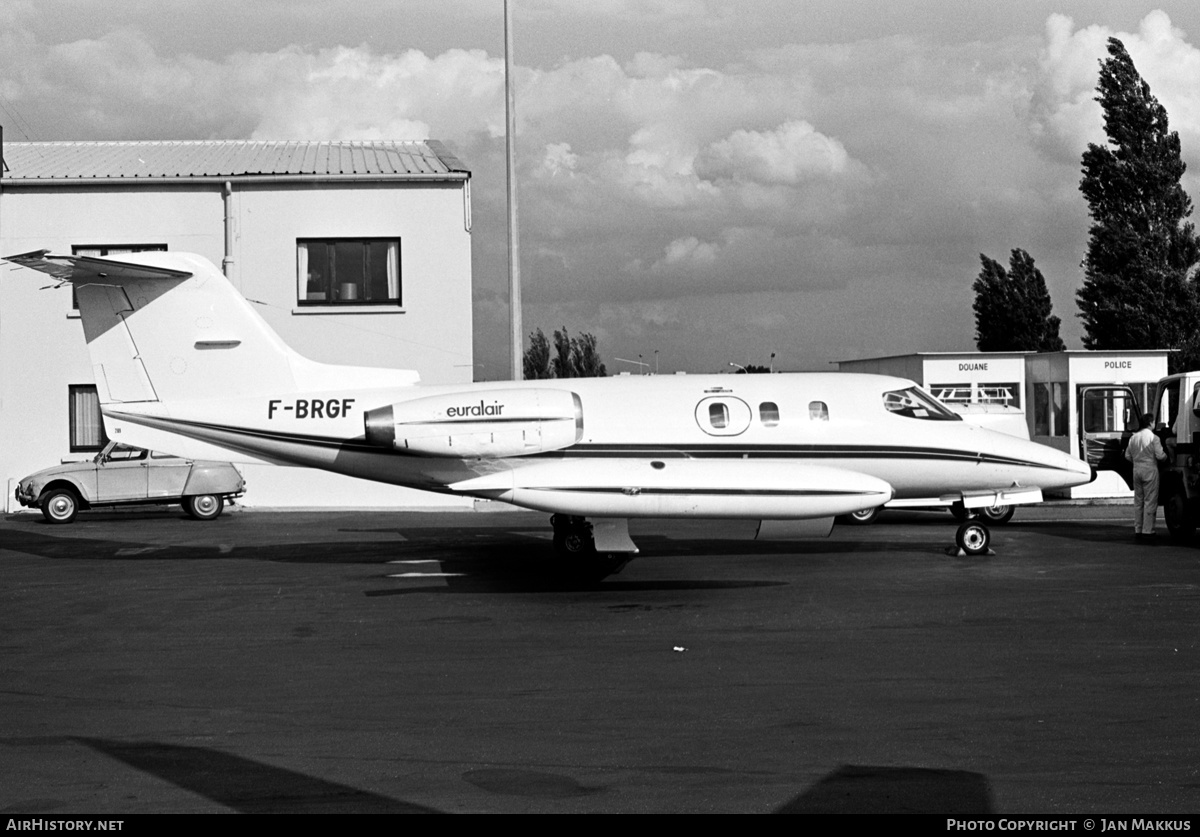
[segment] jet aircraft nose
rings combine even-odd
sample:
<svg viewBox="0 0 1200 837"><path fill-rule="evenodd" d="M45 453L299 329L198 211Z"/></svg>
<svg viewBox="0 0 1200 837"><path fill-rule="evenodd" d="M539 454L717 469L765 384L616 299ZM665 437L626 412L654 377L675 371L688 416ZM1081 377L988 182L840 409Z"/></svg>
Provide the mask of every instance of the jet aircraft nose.
<svg viewBox="0 0 1200 837"><path fill-rule="evenodd" d="M1023 449L1023 458L1027 459L1031 464L1036 463L1044 473L1033 479L1031 482L1046 490L1064 489L1092 482L1096 477L1096 471L1090 464L1069 453L1032 441L1021 440Z"/></svg>
<svg viewBox="0 0 1200 837"><path fill-rule="evenodd" d="M982 461L990 461L997 468L996 477L1010 479L1021 486L1053 491L1090 483L1095 478L1092 466L1068 452L1043 444L985 428L973 427Z"/></svg>

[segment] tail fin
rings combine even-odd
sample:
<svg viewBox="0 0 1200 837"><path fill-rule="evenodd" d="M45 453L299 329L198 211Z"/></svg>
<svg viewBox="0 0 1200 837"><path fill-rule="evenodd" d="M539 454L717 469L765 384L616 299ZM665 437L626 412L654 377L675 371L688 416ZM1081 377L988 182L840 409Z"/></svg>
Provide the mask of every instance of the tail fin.
<svg viewBox="0 0 1200 837"><path fill-rule="evenodd" d="M399 386L417 383L416 372L326 365L310 361L289 348L211 262L198 255L175 252L153 252L123 255L120 261L108 258L57 256L41 251L6 258L9 262L43 272L74 286L101 404L190 401L314 390L336 390L360 385Z"/></svg>

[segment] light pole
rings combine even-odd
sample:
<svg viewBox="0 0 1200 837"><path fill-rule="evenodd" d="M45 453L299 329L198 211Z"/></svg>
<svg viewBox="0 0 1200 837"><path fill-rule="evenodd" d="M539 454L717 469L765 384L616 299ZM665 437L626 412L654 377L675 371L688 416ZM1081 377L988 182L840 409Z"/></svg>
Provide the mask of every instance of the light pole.
<svg viewBox="0 0 1200 837"><path fill-rule="evenodd" d="M517 222L517 193L515 179L515 136L516 130L515 97L512 76L511 56L513 51L513 42L510 3L505 0L504 7L505 54L506 162L508 218L508 237L511 343L511 367L512 381L521 380L523 372L523 335L520 284L519 241Z"/></svg>

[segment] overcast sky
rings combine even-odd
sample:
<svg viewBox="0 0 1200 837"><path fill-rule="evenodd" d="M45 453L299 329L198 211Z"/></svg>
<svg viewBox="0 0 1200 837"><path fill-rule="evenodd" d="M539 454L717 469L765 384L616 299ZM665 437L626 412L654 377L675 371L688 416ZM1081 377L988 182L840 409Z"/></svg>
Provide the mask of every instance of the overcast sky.
<svg viewBox="0 0 1200 837"><path fill-rule="evenodd" d="M1028 250L1047 279L1069 348L1081 348L1074 293L1081 283L1089 217L1078 190L1080 156L1088 143L1105 141L1094 90L1107 36L1120 37L1182 137L1188 194L1200 198L1200 2L927 0L920 3L841 0L588 0L514 0L524 327L594 332L611 371L637 369L613 358L658 360L663 371L727 371L729 362L766 364L775 352L777 369L823 369L831 360L910 352L973 350L972 285L982 253L1006 263L1013 247ZM501 0L276 0L0 1L0 117L9 140L190 139L441 139L473 170L476 357L479 379L506 377L508 350L503 148L503 16Z"/></svg>

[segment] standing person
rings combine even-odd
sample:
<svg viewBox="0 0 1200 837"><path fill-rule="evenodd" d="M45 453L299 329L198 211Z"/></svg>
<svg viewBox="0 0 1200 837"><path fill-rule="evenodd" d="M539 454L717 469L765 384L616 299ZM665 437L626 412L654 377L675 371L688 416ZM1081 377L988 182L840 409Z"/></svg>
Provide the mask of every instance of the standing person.
<svg viewBox="0 0 1200 837"><path fill-rule="evenodd" d="M1124 456L1133 466L1134 514L1135 539L1139 541L1153 541L1156 520L1159 489L1158 461L1166 460L1167 456L1159 439L1152 430L1153 416L1149 412L1140 417L1138 431L1130 437Z"/></svg>

